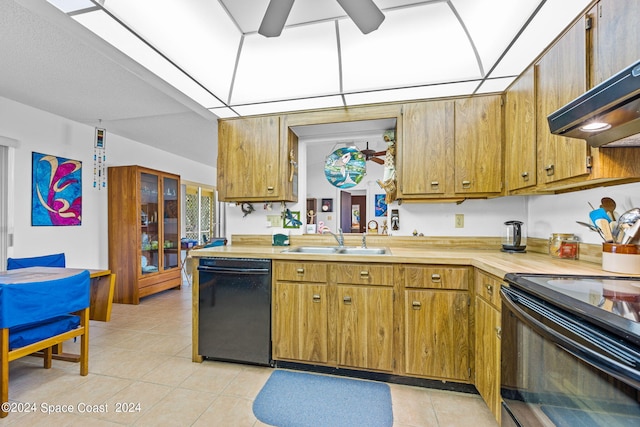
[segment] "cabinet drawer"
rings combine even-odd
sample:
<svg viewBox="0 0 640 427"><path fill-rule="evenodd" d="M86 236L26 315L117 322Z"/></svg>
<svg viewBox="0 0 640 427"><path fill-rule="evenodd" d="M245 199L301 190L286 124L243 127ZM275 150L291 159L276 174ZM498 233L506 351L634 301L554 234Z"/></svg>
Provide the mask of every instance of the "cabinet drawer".
<svg viewBox="0 0 640 427"><path fill-rule="evenodd" d="M293 261L279 261L274 263L274 274L276 280L280 280L302 282L316 282L327 283L327 264L324 263Z"/></svg>
<svg viewBox="0 0 640 427"><path fill-rule="evenodd" d="M336 282L339 284L353 284L372 285L393 286L393 267L390 265L347 263L333 264L336 272Z"/></svg>
<svg viewBox="0 0 640 427"><path fill-rule="evenodd" d="M459 289L464 290L469 289L469 269L465 267L448 267L444 266L432 267L404 265L404 284L405 288L420 288L443 289Z"/></svg>
<svg viewBox="0 0 640 427"><path fill-rule="evenodd" d="M476 270L475 284L476 294L494 306L499 309L501 307L500 292L500 287L503 281L499 278L488 274L479 270Z"/></svg>

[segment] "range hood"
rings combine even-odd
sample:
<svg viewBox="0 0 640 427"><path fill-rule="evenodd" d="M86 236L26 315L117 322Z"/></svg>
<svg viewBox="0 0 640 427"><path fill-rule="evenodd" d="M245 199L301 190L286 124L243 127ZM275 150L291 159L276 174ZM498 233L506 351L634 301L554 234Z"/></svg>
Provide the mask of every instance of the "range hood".
<svg viewBox="0 0 640 427"><path fill-rule="evenodd" d="M592 147L604 146L615 147L640 146L640 60L593 88L547 117L551 133L573 138L585 139Z"/></svg>

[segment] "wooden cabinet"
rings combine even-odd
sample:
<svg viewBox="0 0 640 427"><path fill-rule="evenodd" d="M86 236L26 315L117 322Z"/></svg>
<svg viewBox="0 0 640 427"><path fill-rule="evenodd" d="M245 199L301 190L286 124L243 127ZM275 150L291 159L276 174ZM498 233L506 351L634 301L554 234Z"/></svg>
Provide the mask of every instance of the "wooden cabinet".
<svg viewBox="0 0 640 427"><path fill-rule="evenodd" d="M581 19L570 28L544 55L536 65L536 95L538 108L536 112L537 134L538 164L538 184L545 184L557 182L589 173L589 151L586 141L554 135L550 133L547 116L586 91L587 87L587 34L585 28L585 21Z"/></svg>
<svg viewBox="0 0 640 427"><path fill-rule="evenodd" d="M469 291L469 270L465 267L448 267L403 265L401 274L404 285L404 337L405 369L407 375L470 382L469 311L470 300Z"/></svg>
<svg viewBox="0 0 640 427"><path fill-rule="evenodd" d="M279 116L267 116L263 117L221 120L218 126L218 144L217 187L220 200L241 202L260 201L297 201L297 172L294 164L297 157L297 137L293 132L284 129L284 123Z"/></svg>
<svg viewBox="0 0 640 427"><path fill-rule="evenodd" d="M595 86L633 63L640 58L640 27L637 23L640 15L640 1L600 0L590 14L592 21L594 36L592 86Z"/></svg>
<svg viewBox="0 0 640 427"><path fill-rule="evenodd" d="M500 419L500 351L501 329L501 319L499 290L501 282L498 278L483 272L476 270L475 285L476 290L475 305L475 384L478 391L487 404L499 423Z"/></svg>
<svg viewBox="0 0 640 427"><path fill-rule="evenodd" d="M432 101L407 104L403 105L403 145L398 148L398 170L399 198L408 199L415 197L421 198L427 195L438 197L453 193L453 182L454 178L453 169L447 160L452 159L453 155L454 123L453 118L454 101Z"/></svg>
<svg viewBox="0 0 640 427"><path fill-rule="evenodd" d="M503 125L501 97L496 95L472 97L446 101L430 101L403 105L403 145L398 147L398 181L399 191L398 198L403 200L450 199L473 197L498 196L502 191L503 170L502 161L502 129Z"/></svg>
<svg viewBox="0 0 640 427"><path fill-rule="evenodd" d="M326 263L287 261L275 261L274 265L273 316L273 330L272 335L274 359L389 372L394 370L394 322L393 267L386 265L371 265L356 263Z"/></svg>
<svg viewBox="0 0 640 427"><path fill-rule="evenodd" d="M273 292L273 321L272 342L274 359L283 359L309 362L328 363L328 316L327 263L277 261L273 263L275 282Z"/></svg>
<svg viewBox="0 0 640 427"><path fill-rule="evenodd" d="M171 288L181 286L180 228L180 176L137 166L108 167L108 204L109 268L116 277L114 293L114 301L120 303L138 304L141 298Z"/></svg>
<svg viewBox="0 0 640 427"><path fill-rule="evenodd" d="M506 92L505 101L505 172L506 190L509 192L535 186L537 182L536 167L537 162L536 137L536 116L534 68L530 66Z"/></svg>
<svg viewBox="0 0 640 427"><path fill-rule="evenodd" d="M379 371L394 371L394 337L393 332L394 310L393 267L388 265L354 264L333 264L336 271L337 295L337 366L360 368Z"/></svg>
<svg viewBox="0 0 640 427"><path fill-rule="evenodd" d="M498 195L502 190L503 169L502 154L502 130L503 126L502 113L502 98L498 95L456 99L455 104L455 178L454 189L456 194L489 194Z"/></svg>

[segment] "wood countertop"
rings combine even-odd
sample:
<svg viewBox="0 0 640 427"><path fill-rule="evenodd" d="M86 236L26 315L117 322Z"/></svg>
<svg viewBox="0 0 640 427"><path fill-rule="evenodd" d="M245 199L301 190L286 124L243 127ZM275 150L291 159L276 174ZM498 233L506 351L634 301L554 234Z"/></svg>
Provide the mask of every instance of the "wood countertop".
<svg viewBox="0 0 640 427"><path fill-rule="evenodd" d="M457 249L398 247L388 246L392 254L387 255L359 255L292 253L282 252L290 248L281 246L243 245L224 246L200 249L190 251L189 256L196 258L202 257L263 258L278 260L319 261L332 262L402 263L436 264L443 265L467 265L475 267L502 278L508 273L572 274L577 275L624 276L624 274L614 273L602 270L601 264L579 260L558 259L545 254L531 252L523 253L505 253L495 249L482 250L478 249Z"/></svg>

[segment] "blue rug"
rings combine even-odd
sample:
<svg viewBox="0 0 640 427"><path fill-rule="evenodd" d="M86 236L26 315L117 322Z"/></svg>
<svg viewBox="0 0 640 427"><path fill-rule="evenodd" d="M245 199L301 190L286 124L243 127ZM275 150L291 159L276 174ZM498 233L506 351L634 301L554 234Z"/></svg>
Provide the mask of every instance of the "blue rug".
<svg viewBox="0 0 640 427"><path fill-rule="evenodd" d="M358 426L375 427L391 427L393 423L392 403L389 386L383 383L299 372L275 370L270 377L254 401L253 411L258 420L264 423L279 427L354 427Z"/></svg>

